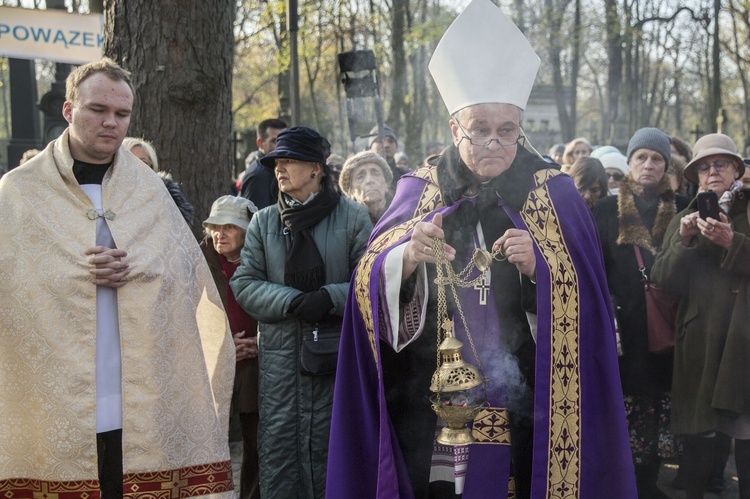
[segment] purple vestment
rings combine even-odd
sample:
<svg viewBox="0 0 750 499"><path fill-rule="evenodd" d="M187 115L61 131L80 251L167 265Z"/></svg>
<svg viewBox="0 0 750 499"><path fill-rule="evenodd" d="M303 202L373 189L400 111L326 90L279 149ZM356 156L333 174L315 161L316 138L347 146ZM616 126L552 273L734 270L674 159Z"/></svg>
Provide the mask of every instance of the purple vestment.
<svg viewBox="0 0 750 499"><path fill-rule="evenodd" d="M618 370L612 315L598 236L590 212L569 177L546 169L537 172L522 210L514 211L500 199L499 203L517 227L528 230L535 243L536 267L537 332L532 483L532 498L564 497L589 499L612 498L631 499L637 497ZM327 498L369 498L388 499L413 497L410 482L386 405L380 349L389 347L381 342L383 305L380 297L382 270L388 251L408 240L417 221L429 220L439 211L447 219L461 203L474 202L463 198L445 207L435 167L426 167L401 178L395 200L374 231L366 253L352 279L341 340L332 419L327 484ZM496 469L498 460L473 458L471 445L464 498L482 497L481 479L508 471ZM473 336L480 333L482 314L466 313ZM464 355L470 361L470 349L465 344ZM475 456L485 455L485 447L475 452Z"/></svg>

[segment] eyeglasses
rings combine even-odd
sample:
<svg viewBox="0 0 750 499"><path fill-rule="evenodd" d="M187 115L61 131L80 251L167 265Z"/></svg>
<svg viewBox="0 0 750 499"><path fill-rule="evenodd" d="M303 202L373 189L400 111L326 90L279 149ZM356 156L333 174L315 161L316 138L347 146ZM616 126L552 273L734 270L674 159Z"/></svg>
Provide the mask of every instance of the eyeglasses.
<svg viewBox="0 0 750 499"><path fill-rule="evenodd" d="M610 178L611 178L618 182L623 180L624 176L622 173L606 173L607 177Z"/></svg>
<svg viewBox="0 0 750 499"><path fill-rule="evenodd" d="M464 134L461 138L468 140L473 146L482 147L488 147L494 140L498 145L506 147L515 145L526 137L520 133L520 127L514 124L504 125L499 132L499 138L491 138L492 130L488 127L483 126L471 129L467 132L465 128L461 125L457 118L453 117L456 123Z"/></svg>
<svg viewBox="0 0 750 499"><path fill-rule="evenodd" d="M723 160L717 160L713 162L707 162L699 164L696 168L699 174L706 174L710 171L711 167L715 168L718 173L725 171L728 167L732 165L731 161Z"/></svg>

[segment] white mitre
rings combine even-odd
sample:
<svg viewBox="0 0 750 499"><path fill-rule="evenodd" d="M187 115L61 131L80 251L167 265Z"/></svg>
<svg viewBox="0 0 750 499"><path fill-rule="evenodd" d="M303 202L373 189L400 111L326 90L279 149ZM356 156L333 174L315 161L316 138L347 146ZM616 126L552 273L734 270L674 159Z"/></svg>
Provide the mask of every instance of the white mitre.
<svg viewBox="0 0 750 499"><path fill-rule="evenodd" d="M526 38L507 16L489 0L473 0L447 30L438 45L429 64L429 70L451 115L468 106L483 103L507 103L525 109L541 61Z"/></svg>

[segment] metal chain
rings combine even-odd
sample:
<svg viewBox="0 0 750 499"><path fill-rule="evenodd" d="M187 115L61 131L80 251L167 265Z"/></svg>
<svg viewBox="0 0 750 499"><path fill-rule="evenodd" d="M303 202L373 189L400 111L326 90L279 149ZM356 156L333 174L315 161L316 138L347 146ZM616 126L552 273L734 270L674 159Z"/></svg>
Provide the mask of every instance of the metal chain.
<svg viewBox="0 0 750 499"><path fill-rule="evenodd" d="M440 347L445 335L443 326L448 319L447 314L447 305L444 284L440 284L445 280L443 276L444 244L440 244L442 241L437 238L433 238L433 251L436 261L436 273L437 293L438 310L437 325L438 328L436 336L437 340L437 347L436 351L437 357L437 368L440 368L442 361L440 353ZM441 384L437 384L439 390ZM440 393L438 390L438 398Z"/></svg>
<svg viewBox="0 0 750 499"><path fill-rule="evenodd" d="M444 285L453 283L461 287L471 287L481 281L486 271L488 270L492 260L500 262L507 259L500 247L491 253L483 249L475 248L474 252L470 261L458 274L454 273L452 268L449 264L450 269L446 278L441 276L437 284ZM478 276L468 282L467 277L476 269L480 271ZM433 251L435 251L435 244L433 241ZM433 253L436 255L436 264L437 262L437 253ZM444 240L443 243L441 247L444 249Z"/></svg>
<svg viewBox="0 0 750 499"><path fill-rule="evenodd" d="M439 348L445 336L444 327L453 326L447 315L447 305L445 293L445 284L449 285L467 337L469 341L479 371L483 381L484 395L484 400L487 401L487 384L483 368L458 297L456 286L463 287L471 286L480 280L485 272L480 272L480 277L468 282L458 277L477 265L473 259L458 275L454 272L451 264L446 260L444 251L445 243L443 239L433 238L433 252L436 262L436 279L438 299L438 330L437 339L438 351L437 367L441 367L441 361ZM493 260L497 253L502 251L498 250L492 254ZM443 274L444 270L447 275Z"/></svg>

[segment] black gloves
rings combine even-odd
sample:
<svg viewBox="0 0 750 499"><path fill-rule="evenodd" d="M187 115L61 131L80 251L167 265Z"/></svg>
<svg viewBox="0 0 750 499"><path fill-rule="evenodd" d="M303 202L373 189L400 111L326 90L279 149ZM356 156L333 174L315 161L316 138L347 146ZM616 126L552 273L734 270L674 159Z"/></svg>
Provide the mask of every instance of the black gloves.
<svg viewBox="0 0 750 499"><path fill-rule="evenodd" d="M293 299L289 308L289 313L312 324L320 322L323 318L333 307L333 303L328 292L323 287L319 290L302 294Z"/></svg>

